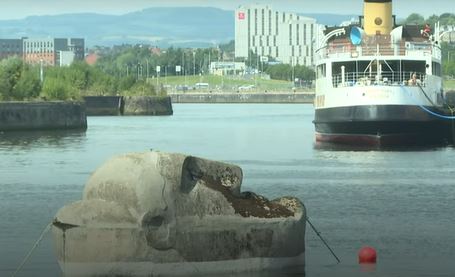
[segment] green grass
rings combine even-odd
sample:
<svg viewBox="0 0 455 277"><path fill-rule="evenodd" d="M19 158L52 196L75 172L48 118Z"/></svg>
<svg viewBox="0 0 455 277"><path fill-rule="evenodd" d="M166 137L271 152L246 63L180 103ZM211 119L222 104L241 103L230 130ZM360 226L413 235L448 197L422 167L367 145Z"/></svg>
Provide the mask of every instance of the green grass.
<svg viewBox="0 0 455 277"><path fill-rule="evenodd" d="M196 83L208 83L210 87L209 90L214 92L218 91L231 92L237 92L239 87L244 86L252 85L256 86L247 92L257 92L272 91L288 92L292 91L293 85L291 82L278 80L267 80L258 78L256 79L245 79L240 76L226 76L204 75L202 76L177 76L161 77L157 80L156 78L147 80L155 84L166 86L169 93L176 92L176 87L180 85L186 85L189 87L194 87ZM303 91L301 88L299 91Z"/></svg>
<svg viewBox="0 0 455 277"><path fill-rule="evenodd" d="M444 83L444 89L447 90L455 90L455 80L445 80Z"/></svg>

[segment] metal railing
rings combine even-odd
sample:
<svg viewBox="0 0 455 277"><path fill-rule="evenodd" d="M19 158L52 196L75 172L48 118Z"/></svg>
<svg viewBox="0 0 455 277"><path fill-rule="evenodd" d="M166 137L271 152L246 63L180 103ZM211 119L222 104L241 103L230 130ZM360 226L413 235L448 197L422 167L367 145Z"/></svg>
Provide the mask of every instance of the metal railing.
<svg viewBox="0 0 455 277"><path fill-rule="evenodd" d="M336 74L332 75L332 81L333 87L369 86L379 85L384 86L400 86L404 85L409 86L415 86L419 85L425 88L426 75L425 73L413 72L391 72L387 71L380 74L371 74L368 72L346 72L343 79L342 74ZM415 74L415 77L412 76Z"/></svg>
<svg viewBox="0 0 455 277"><path fill-rule="evenodd" d="M318 52L321 58L356 58L361 57L384 56L405 56L420 57L433 56L440 59L440 49L434 46L429 42L404 42L404 41L393 43L390 41L381 41L380 43L364 44L357 46L353 45L349 42L330 43Z"/></svg>

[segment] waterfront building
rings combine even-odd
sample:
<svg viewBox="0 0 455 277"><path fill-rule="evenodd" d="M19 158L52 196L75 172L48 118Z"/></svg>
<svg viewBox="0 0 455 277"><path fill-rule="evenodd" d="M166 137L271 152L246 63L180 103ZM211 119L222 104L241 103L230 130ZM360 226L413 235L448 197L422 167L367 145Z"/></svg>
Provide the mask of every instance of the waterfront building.
<svg viewBox="0 0 455 277"><path fill-rule="evenodd" d="M23 53L22 46L22 39L0 39L0 60L6 58L15 56L22 57L22 51Z"/></svg>
<svg viewBox="0 0 455 277"><path fill-rule="evenodd" d="M0 59L16 56L22 58L27 64L38 64L43 63L43 65L52 66L66 66L71 64L75 60L84 60L85 54L85 40L78 38L22 38L20 39L0 39Z"/></svg>
<svg viewBox="0 0 455 277"><path fill-rule="evenodd" d="M231 75L244 74L244 73L246 69L246 64L243 62L211 62L209 72L210 70L210 74L219 75L219 76L226 75Z"/></svg>
<svg viewBox="0 0 455 277"><path fill-rule="evenodd" d="M235 56L245 58L250 65L256 61L249 61L251 58L250 51L260 56L270 57L287 64L313 66L314 64L314 54L315 48L319 41L319 37L322 37L322 32L323 26L316 23L315 19L299 15L295 13L281 12L273 10L270 5L256 5L241 6L235 10Z"/></svg>
<svg viewBox="0 0 455 277"><path fill-rule="evenodd" d="M27 38L23 40L23 58L26 63L33 64L38 64L42 62L44 65L53 66L66 66L71 64L75 60L84 60L85 54L85 44L84 39L72 38L57 38L31 39Z"/></svg>

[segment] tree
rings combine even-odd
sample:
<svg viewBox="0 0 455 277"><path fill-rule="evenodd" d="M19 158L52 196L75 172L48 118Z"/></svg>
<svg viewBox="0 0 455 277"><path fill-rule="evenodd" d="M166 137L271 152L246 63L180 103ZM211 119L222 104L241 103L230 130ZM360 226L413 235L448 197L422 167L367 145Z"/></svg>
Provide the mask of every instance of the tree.
<svg viewBox="0 0 455 277"><path fill-rule="evenodd" d="M421 15L416 13L412 13L406 18L405 23L406 24L414 24L421 25L425 24L425 18Z"/></svg>
<svg viewBox="0 0 455 277"><path fill-rule="evenodd" d="M22 72L19 79L13 88L13 93L15 100L21 100L35 98L39 96L41 89L41 83L39 79L37 70L33 70L27 65Z"/></svg>
<svg viewBox="0 0 455 277"><path fill-rule="evenodd" d="M66 100L72 98L76 98L76 94L74 90L68 82L63 79L54 77L46 77L45 81L44 81L41 95L45 98L51 100L51 99L62 100Z"/></svg>

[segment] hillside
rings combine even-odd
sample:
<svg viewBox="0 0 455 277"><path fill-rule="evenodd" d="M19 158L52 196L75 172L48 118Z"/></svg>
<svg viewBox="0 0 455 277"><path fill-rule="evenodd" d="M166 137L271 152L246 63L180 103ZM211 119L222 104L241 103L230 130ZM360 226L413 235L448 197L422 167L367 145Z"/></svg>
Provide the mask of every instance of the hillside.
<svg viewBox="0 0 455 277"><path fill-rule="evenodd" d="M156 7L121 15L106 15L90 13L67 14L48 16L33 16L18 20L0 20L0 38L37 37L85 37L88 48L95 45L109 46L123 44L145 43L165 47L171 46L180 47L205 47L228 42L234 39L234 11L205 7L194 7L162 8ZM316 18L320 24L333 25L349 19L354 15L314 14L304 14L308 16Z"/></svg>
<svg viewBox="0 0 455 277"><path fill-rule="evenodd" d="M86 13L82 14L69 14L50 16L34 16L19 20L6 20L0 21L0 38L35 37L81 37L85 38L88 46L99 45L108 46L127 43L143 43L154 44L164 47L172 45L177 46L207 46L215 44L228 42L234 38L234 31L233 12L214 8L204 8L185 7L181 8L153 8L118 16Z"/></svg>

